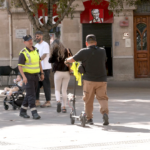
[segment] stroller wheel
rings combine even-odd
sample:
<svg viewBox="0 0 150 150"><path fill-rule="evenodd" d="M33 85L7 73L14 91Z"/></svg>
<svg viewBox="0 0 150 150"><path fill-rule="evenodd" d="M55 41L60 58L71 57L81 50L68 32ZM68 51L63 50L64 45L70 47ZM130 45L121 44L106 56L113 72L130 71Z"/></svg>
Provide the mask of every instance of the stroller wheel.
<svg viewBox="0 0 150 150"><path fill-rule="evenodd" d="M4 107L5 110L8 110L9 108L8 104L7 106L6 104Z"/></svg>
<svg viewBox="0 0 150 150"><path fill-rule="evenodd" d="M75 123L75 119L71 116L73 115L71 112L70 117L71 124L74 124Z"/></svg>
<svg viewBox="0 0 150 150"><path fill-rule="evenodd" d="M81 126L84 127L85 127L86 121L86 114L84 113L82 114L81 115Z"/></svg>

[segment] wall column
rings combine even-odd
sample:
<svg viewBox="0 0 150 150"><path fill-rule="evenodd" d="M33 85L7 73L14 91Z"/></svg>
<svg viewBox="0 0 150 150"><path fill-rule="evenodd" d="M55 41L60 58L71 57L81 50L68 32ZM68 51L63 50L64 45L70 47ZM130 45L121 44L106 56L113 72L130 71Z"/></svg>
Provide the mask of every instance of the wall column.
<svg viewBox="0 0 150 150"><path fill-rule="evenodd" d="M112 40L113 54L113 76L114 80L133 80L134 78L134 34L133 19L134 21L133 9L126 9L118 15L114 15L114 22L112 25L112 34L113 42ZM123 39L124 35L124 33L129 33L128 39L132 40L131 41L131 47L126 47L125 43L125 39ZM128 17L129 22L129 26L127 27L121 27L120 25L120 21L124 21L126 16L127 17Z"/></svg>

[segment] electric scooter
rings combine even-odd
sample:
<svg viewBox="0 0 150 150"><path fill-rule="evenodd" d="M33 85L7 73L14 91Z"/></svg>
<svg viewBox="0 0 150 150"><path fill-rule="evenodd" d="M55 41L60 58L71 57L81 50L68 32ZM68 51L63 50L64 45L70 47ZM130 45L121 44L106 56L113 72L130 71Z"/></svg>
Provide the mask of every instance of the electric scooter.
<svg viewBox="0 0 150 150"><path fill-rule="evenodd" d="M86 121L87 121L86 116L86 114L83 110L79 116L77 116L75 105L76 99L76 95L75 97L76 93L76 79L75 77L74 86L74 94L69 94L68 97L69 102L72 103L72 108L71 106L72 109L70 113L70 118L71 124L74 124L75 123L75 119L76 120L81 122L81 126L84 127L85 127Z"/></svg>

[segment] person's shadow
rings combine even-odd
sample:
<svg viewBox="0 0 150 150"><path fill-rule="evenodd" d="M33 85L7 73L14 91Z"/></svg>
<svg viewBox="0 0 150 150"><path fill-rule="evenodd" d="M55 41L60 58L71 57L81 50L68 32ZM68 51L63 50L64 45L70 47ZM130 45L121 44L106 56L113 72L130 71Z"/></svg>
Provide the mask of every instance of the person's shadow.
<svg viewBox="0 0 150 150"><path fill-rule="evenodd" d="M138 128L128 127L122 126L118 126L110 125L106 126L94 124L93 126L99 127L103 129L102 130L108 131L111 132L128 132L129 133L134 132L132 133L137 132L146 133L150 133L150 130L148 129Z"/></svg>

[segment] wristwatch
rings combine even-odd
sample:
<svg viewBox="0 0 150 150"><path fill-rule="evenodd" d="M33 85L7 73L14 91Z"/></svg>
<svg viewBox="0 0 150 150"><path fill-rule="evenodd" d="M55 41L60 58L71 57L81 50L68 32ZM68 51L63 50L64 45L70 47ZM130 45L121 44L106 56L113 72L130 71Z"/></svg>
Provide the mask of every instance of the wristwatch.
<svg viewBox="0 0 150 150"><path fill-rule="evenodd" d="M42 74L41 72L41 76L43 74L44 76L44 72Z"/></svg>

